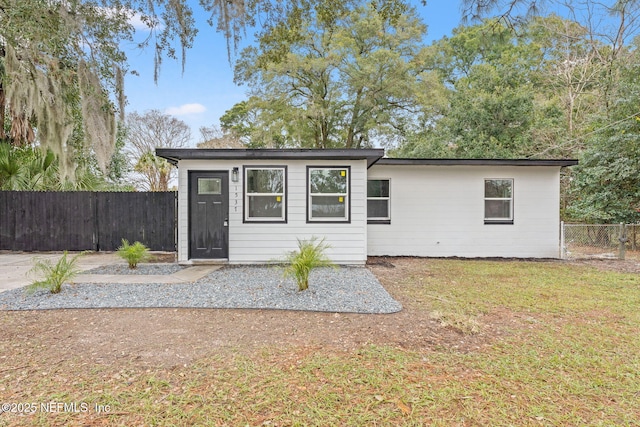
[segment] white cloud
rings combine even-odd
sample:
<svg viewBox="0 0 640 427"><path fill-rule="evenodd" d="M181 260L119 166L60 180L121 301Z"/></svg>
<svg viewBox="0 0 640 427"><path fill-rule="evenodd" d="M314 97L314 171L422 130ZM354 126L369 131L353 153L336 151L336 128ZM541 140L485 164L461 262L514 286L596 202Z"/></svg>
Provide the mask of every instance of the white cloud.
<svg viewBox="0 0 640 427"><path fill-rule="evenodd" d="M177 116L182 116L196 114L204 112L207 110L206 107L201 104L197 103L191 103L189 104L184 104L180 106L176 107L170 107L165 110L166 114Z"/></svg>

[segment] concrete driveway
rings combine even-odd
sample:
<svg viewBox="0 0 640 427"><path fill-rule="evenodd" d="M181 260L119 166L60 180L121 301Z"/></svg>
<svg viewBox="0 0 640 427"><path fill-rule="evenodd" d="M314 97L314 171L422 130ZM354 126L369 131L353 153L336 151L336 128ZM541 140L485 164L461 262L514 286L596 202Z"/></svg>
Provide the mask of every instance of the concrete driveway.
<svg viewBox="0 0 640 427"><path fill-rule="evenodd" d="M50 252L44 253L17 253L5 252L0 254L0 292L25 286L29 284L40 277L28 273L33 267L35 258L42 259L49 259L54 264L60 259L63 254ZM124 262L113 253L88 253L79 258L78 263L79 267L84 271L100 266L116 263ZM75 253L69 253L69 257L75 255Z"/></svg>
<svg viewBox="0 0 640 427"><path fill-rule="evenodd" d="M42 253L22 253L0 252L0 292L25 286L42 277L28 273L33 267L35 259L48 259L54 264L62 257L63 253L54 252ZM219 269L222 265L201 265L189 267L169 275L111 275L79 274L71 282L80 283L182 283L193 282L200 279L215 270ZM98 267L113 264L127 264L114 253L104 253L88 253L79 258L78 263L79 268L84 271ZM69 253L69 256L73 256L77 253Z"/></svg>

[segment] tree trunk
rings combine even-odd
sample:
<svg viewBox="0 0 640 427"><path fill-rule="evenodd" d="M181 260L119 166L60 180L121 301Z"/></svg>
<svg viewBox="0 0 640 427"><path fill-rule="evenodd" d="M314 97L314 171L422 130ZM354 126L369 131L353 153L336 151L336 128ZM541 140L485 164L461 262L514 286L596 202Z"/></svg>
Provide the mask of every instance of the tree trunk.
<svg viewBox="0 0 640 427"><path fill-rule="evenodd" d="M354 148L355 129L357 124L361 108L360 104L363 90L359 88L356 94L356 98L354 104L352 112L352 116L350 121L347 135L346 148Z"/></svg>
<svg viewBox="0 0 640 427"><path fill-rule="evenodd" d="M16 146L30 145L35 139L35 134L31 125L24 113L15 114L15 112L11 110L11 128L9 137L12 144Z"/></svg>
<svg viewBox="0 0 640 427"><path fill-rule="evenodd" d="M6 135L4 127L6 110L5 107L5 103L6 101L4 89L1 80L0 82L0 129L1 133L0 135L0 139L4 140Z"/></svg>
<svg viewBox="0 0 640 427"><path fill-rule="evenodd" d="M1 133L0 135L0 139L4 140L6 138L6 134L4 126L5 125L6 105L6 100L4 88L2 83L2 79L0 77L0 129ZM0 58L5 58L5 52L3 47L0 47Z"/></svg>

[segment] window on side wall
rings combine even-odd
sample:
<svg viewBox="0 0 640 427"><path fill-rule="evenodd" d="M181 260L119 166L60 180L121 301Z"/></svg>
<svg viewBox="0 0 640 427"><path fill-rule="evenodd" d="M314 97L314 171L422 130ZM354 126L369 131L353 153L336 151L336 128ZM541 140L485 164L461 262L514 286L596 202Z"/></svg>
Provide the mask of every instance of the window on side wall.
<svg viewBox="0 0 640 427"><path fill-rule="evenodd" d="M244 188L245 195L244 212L244 216L245 222L286 222L286 167L245 167L244 172L245 183Z"/></svg>
<svg viewBox="0 0 640 427"><path fill-rule="evenodd" d="M350 222L350 167L308 167L308 221L313 222Z"/></svg>
<svg viewBox="0 0 640 427"><path fill-rule="evenodd" d="M390 224L390 179L371 179L367 181L367 215L369 224Z"/></svg>
<svg viewBox="0 0 640 427"><path fill-rule="evenodd" d="M514 220L513 211L513 179L485 179L484 184L484 220L485 224L513 224Z"/></svg>

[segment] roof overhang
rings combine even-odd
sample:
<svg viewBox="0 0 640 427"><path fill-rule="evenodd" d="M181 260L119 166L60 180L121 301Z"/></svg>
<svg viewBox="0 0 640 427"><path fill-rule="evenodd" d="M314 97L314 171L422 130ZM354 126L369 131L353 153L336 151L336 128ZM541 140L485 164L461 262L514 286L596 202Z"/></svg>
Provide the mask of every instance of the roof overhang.
<svg viewBox="0 0 640 427"><path fill-rule="evenodd" d="M382 158L375 164L380 165L421 165L444 166L466 165L467 166L548 166L563 167L577 165L579 160L569 159L420 159L398 158Z"/></svg>
<svg viewBox="0 0 640 427"><path fill-rule="evenodd" d="M171 163L175 165L181 160L329 160L367 160L367 167L369 167L381 159L384 155L384 149L189 149L167 148L156 148L156 155L166 159Z"/></svg>

